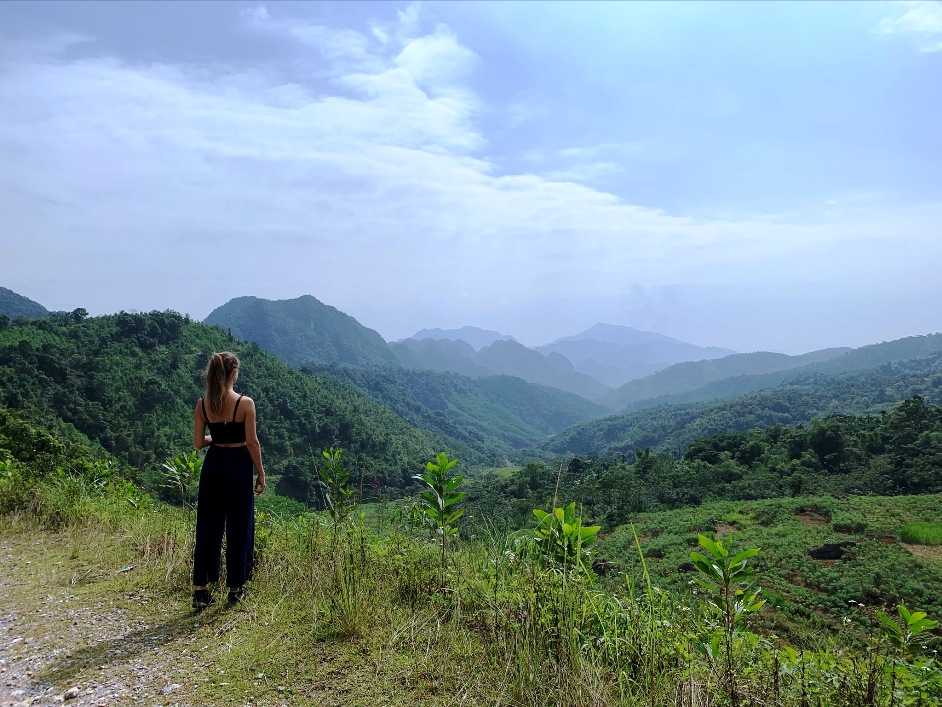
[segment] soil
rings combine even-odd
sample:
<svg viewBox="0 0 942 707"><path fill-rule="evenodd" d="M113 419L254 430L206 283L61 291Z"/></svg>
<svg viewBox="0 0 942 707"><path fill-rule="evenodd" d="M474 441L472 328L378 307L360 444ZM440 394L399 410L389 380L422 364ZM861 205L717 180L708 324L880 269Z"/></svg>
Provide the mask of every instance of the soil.
<svg viewBox="0 0 942 707"><path fill-rule="evenodd" d="M54 705L98 706L119 705L198 705L186 696L195 671L201 667L192 647L199 637L200 619L187 608L176 605L165 611L157 603L167 603L144 591L126 590L133 582L115 582L115 570L96 566L75 568L69 560L68 538L39 532L17 533L1 532L0 543L0 707Z"/></svg>

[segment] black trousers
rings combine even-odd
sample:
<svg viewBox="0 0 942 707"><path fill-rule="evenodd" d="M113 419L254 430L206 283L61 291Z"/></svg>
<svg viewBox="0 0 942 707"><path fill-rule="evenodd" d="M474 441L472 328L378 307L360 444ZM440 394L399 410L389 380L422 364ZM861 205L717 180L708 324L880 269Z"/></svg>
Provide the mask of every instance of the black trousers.
<svg viewBox="0 0 942 707"><path fill-rule="evenodd" d="M193 585L200 586L219 581L222 539L225 531L226 541L226 582L229 587L239 587L252 577L254 558L254 504L253 463L246 447L227 447L211 446L203 463L199 485L196 526L196 544L194 556Z"/></svg>

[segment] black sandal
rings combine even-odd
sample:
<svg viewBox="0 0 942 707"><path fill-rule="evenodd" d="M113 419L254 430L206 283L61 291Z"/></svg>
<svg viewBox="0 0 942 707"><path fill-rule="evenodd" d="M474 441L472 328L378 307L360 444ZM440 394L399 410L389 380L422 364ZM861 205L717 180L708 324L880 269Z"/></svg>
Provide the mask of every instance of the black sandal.
<svg viewBox="0 0 942 707"><path fill-rule="evenodd" d="M241 602L249 596L250 592L244 587L240 587L235 589L230 589L228 593L228 603L232 604Z"/></svg>
<svg viewBox="0 0 942 707"><path fill-rule="evenodd" d="M206 608L214 602L214 599L209 589L201 589L199 590L195 590L193 594L192 607L198 611Z"/></svg>

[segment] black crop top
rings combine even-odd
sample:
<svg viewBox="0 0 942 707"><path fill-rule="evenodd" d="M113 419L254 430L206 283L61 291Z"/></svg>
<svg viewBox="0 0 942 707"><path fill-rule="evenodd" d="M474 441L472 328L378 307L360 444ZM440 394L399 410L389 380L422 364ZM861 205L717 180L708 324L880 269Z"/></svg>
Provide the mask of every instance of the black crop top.
<svg viewBox="0 0 942 707"><path fill-rule="evenodd" d="M209 428L213 444L236 444L246 442L245 425L245 421L236 422L236 414L238 407L243 395L239 395L234 408L232 420L227 422L209 422L206 411L204 398L200 398L204 420Z"/></svg>

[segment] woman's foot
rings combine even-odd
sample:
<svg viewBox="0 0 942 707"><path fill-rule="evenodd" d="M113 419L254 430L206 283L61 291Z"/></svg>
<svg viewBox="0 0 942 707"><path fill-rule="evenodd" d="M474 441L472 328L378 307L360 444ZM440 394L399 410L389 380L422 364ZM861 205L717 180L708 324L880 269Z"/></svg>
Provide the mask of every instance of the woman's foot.
<svg viewBox="0 0 942 707"><path fill-rule="evenodd" d="M214 598L208 588L194 590L192 603L192 607L197 610L201 610L204 609L214 602Z"/></svg>
<svg viewBox="0 0 942 707"><path fill-rule="evenodd" d="M236 588L230 588L228 594L228 602L232 604L240 602L247 598L249 594L249 590L244 587L240 587Z"/></svg>

